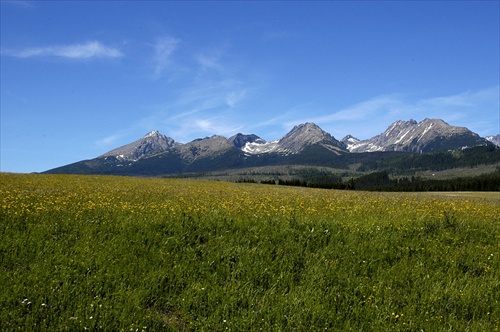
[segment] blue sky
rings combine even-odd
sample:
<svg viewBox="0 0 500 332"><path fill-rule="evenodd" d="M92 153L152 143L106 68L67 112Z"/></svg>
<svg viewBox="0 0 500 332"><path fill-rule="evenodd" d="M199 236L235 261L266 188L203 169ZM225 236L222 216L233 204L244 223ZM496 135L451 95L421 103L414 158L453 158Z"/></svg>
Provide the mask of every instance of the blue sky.
<svg viewBox="0 0 500 332"><path fill-rule="evenodd" d="M1 148L0 170L11 172L37 172L96 156L137 139L154 129L183 143L215 134L228 137L238 132L256 134L267 140L277 140L299 123L314 122L338 139L350 134L363 140L381 133L395 120L440 118L452 125L467 127L482 136L500 133L499 93L500 53L499 1L429 1L279 2L43 1L1 1L1 6L0 56Z"/></svg>

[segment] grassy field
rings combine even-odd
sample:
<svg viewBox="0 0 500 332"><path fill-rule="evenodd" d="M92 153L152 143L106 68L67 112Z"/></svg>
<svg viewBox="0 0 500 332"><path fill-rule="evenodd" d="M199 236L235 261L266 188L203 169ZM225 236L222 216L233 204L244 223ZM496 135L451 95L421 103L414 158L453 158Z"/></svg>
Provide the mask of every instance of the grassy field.
<svg viewBox="0 0 500 332"><path fill-rule="evenodd" d="M458 197L476 199L480 198L486 200L496 201L499 205L500 203L500 192L478 192L471 191L467 192L429 192L428 195L446 196L449 197Z"/></svg>
<svg viewBox="0 0 500 332"><path fill-rule="evenodd" d="M494 172L500 165L498 164L493 164L489 165L480 165L473 167L462 167L444 170L442 171L419 171L415 173L415 176L418 176L424 179L442 180L446 180L455 178L460 177L473 177L478 176L484 174L489 174Z"/></svg>
<svg viewBox="0 0 500 332"><path fill-rule="evenodd" d="M371 193L194 180L54 175L0 174L0 331L50 330L159 331L197 330L202 331L292 331L499 331L500 326L500 200L496 192L487 197L434 194Z"/></svg>

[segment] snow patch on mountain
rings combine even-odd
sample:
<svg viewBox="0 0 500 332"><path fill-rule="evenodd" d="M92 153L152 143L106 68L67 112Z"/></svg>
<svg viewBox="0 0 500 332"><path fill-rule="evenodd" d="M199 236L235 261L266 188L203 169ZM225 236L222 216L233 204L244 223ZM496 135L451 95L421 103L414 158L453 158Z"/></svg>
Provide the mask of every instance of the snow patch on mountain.
<svg viewBox="0 0 500 332"><path fill-rule="evenodd" d="M276 141L264 142L248 142L241 148L243 152L250 155L267 153L276 152L280 149L278 144L279 140L274 140Z"/></svg>
<svg viewBox="0 0 500 332"><path fill-rule="evenodd" d="M487 140L498 146L500 146L500 134L498 134L495 136L491 135L484 138Z"/></svg>
<svg viewBox="0 0 500 332"><path fill-rule="evenodd" d="M286 155L299 153L307 147L316 144L318 144L333 152L338 154L345 150L345 145L337 140L314 123L305 123L296 126L281 139L269 142L258 140L248 142L242 147L242 151L250 155L268 153L278 153Z"/></svg>
<svg viewBox="0 0 500 332"><path fill-rule="evenodd" d="M118 162L127 164L135 162L142 158L156 155L162 153L170 153L182 155L182 159L190 162L199 159L217 157L233 149L238 149L246 156L273 153L277 153L283 155L298 154L310 146L322 147L333 153L339 155L348 151L353 152L399 151L408 152L423 152L458 149L480 145L490 144L490 141L500 146L500 135L488 137L488 140L480 137L466 128L452 126L439 119L425 119L420 122L411 119L407 121L400 120L393 123L383 133L366 140L360 140L355 137L348 135L339 141L313 123L306 123L295 126L284 136L280 139L268 142L256 135L252 134L248 135L239 133L228 139L222 136L215 135L183 144L178 143L162 134L157 130L153 130L138 140L110 151L100 156L102 158L115 158Z"/></svg>
<svg viewBox="0 0 500 332"><path fill-rule="evenodd" d="M105 158L110 157L114 157L120 161L130 161L134 162L148 155L164 151L179 145L174 139L161 134L158 130L153 130L138 140L129 144L114 149L100 156Z"/></svg>
<svg viewBox="0 0 500 332"><path fill-rule="evenodd" d="M359 141L345 140L344 142L350 152L398 151L411 152L424 152L444 150L450 150L487 144L486 140L480 137L466 128L462 127L451 126L442 120L427 118L418 123L412 119L408 121L397 121L390 125L384 133L373 137L367 140Z"/></svg>

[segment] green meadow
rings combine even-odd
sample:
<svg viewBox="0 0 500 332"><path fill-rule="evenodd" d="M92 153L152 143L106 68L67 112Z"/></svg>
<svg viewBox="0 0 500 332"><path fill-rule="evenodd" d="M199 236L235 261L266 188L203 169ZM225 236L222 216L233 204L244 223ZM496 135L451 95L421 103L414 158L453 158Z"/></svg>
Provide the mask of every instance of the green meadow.
<svg viewBox="0 0 500 332"><path fill-rule="evenodd" d="M500 329L500 193L463 194L449 193L391 193L347 191L181 179L135 178L105 176L27 175L0 173L0 330L5 331L224 331L496 331Z"/></svg>

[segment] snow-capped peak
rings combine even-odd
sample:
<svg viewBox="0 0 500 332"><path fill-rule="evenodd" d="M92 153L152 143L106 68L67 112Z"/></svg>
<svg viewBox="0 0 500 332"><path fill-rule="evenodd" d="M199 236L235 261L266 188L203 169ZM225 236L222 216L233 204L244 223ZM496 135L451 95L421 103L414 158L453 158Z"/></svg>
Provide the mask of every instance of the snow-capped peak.
<svg viewBox="0 0 500 332"><path fill-rule="evenodd" d="M500 134L498 134L495 136L492 135L485 137L486 139L487 140L498 146L500 146Z"/></svg>
<svg viewBox="0 0 500 332"><path fill-rule="evenodd" d="M385 132L370 139L357 142L353 144L346 143L350 152L396 151L415 152L423 152L454 149L464 146L469 146L484 145L486 141L466 128L452 126L439 119L431 119L427 118L418 123L412 119L408 121L397 121L390 125Z"/></svg>
<svg viewBox="0 0 500 332"><path fill-rule="evenodd" d="M171 138L167 137L159 132L158 130L153 130L140 139L136 141L112 150L102 155L101 157L113 156L121 160L135 161L149 154L155 153L167 150L177 145L177 143Z"/></svg>
<svg viewBox="0 0 500 332"><path fill-rule="evenodd" d="M147 134L142 138L145 138L159 136L161 135L159 131L157 130L153 130Z"/></svg>
<svg viewBox="0 0 500 332"><path fill-rule="evenodd" d="M274 152L282 154L295 154L300 152L307 146L319 144L332 151L339 152L337 151L345 150L344 144L339 142L328 133L322 130L320 127L313 123L305 123L296 126L281 139L269 142L259 139L247 142L241 149L247 154L258 154Z"/></svg>

